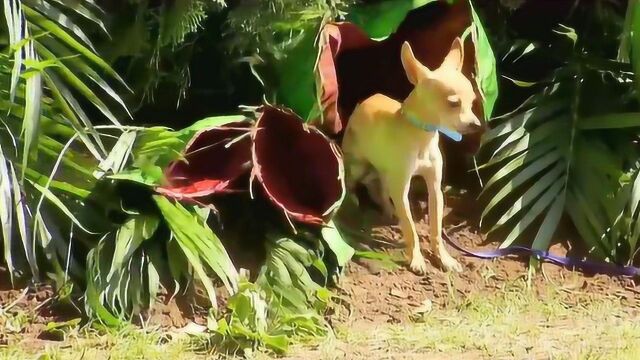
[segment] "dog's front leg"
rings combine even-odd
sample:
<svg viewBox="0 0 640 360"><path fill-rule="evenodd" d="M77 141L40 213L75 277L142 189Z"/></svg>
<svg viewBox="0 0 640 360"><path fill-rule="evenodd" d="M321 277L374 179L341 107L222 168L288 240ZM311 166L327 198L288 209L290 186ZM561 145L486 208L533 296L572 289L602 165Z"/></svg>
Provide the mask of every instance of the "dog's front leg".
<svg viewBox="0 0 640 360"><path fill-rule="evenodd" d="M432 166L422 169L421 172L427 184L428 194L429 213L430 241L433 255L437 257L446 271L453 271L462 272L462 266L448 252L442 238L442 230L444 207L444 202L441 184L442 182L443 162L441 157L434 156L431 162Z"/></svg>
<svg viewBox="0 0 640 360"><path fill-rule="evenodd" d="M404 174L394 173L387 177L381 177L381 179L386 179L387 183L381 185L386 187L389 191L403 236L405 243L406 255L410 268L414 273L423 274L426 272L426 264L420 248L420 243L411 212L410 205L408 197L409 193L412 174L410 173Z"/></svg>

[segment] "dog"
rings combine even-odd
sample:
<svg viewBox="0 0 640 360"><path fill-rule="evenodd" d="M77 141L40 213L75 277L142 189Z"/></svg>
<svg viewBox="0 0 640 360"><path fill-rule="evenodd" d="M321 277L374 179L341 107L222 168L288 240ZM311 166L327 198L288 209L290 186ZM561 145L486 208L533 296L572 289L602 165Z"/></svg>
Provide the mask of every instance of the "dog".
<svg viewBox="0 0 640 360"><path fill-rule="evenodd" d="M444 204L442 188L443 157L439 147L440 132L458 141L462 135L481 130L482 124L471 109L476 97L471 81L461 72L464 57L463 42L457 37L439 68L432 71L417 60L409 43L405 41L401 48L401 61L408 80L415 87L402 103L381 94L375 94L358 104L349 119L342 143L346 171L345 178L348 193L352 193L358 183L365 185L372 199L379 204L387 215L395 215L401 229L405 245L405 256L413 273L422 274L426 273L426 264L420 249L420 244L410 207L408 195L412 176L417 175L425 180L428 192L428 207L431 248L434 256L438 258L444 270L460 272L463 266L447 252L442 237L442 227Z"/></svg>

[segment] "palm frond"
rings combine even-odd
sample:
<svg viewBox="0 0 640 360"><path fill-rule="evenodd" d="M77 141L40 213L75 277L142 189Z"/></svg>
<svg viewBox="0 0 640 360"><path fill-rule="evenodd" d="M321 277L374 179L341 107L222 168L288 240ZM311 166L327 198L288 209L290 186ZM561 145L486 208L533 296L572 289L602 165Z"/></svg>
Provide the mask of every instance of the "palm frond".
<svg viewBox="0 0 640 360"><path fill-rule="evenodd" d="M196 277L203 283L213 307L217 307L215 288L209 276L210 271L216 274L231 294L237 292L238 274L227 253L219 239L205 223L206 219L194 211L190 211L178 203L174 203L162 196L154 196L155 201L172 234L172 238L177 242L182 253L187 259Z"/></svg>
<svg viewBox="0 0 640 360"><path fill-rule="evenodd" d="M639 154L630 145L631 137L622 133L634 134L640 126L640 114L632 112L615 112L615 107L627 109L624 98L611 102L609 112L591 108L595 89L610 88L609 92L631 91L629 74L624 65L613 62L600 62L579 52L569 60L566 65L553 71L551 77L540 83L546 85L534 96L513 112L494 120L494 127L488 133L483 147L492 151L483 168L494 169L494 173L484 186L482 196L490 195L482 215L483 220L491 219L493 224L490 232L503 228L511 229L500 246L509 246L524 234L532 225L541 220L532 245L535 249L546 250L563 215L568 214L594 256L625 262L635 252L636 240L631 228L635 225L635 209L632 205L632 185L621 185L620 179L630 171L625 164L635 161ZM617 229L625 223L627 236ZM618 141L610 141L614 136L621 136Z"/></svg>
<svg viewBox="0 0 640 360"><path fill-rule="evenodd" d="M83 271L76 261L70 257L71 240L61 235L70 230L69 226L85 231L92 232L82 213L94 213L80 210L80 201L88 198L96 182L91 170L106 153L101 135L95 130L88 114L92 109L80 103L91 104L115 124L119 124L116 117L129 112L110 82L126 88L122 80L96 52L86 30L86 22L80 27L77 22L81 18L101 30L106 31L99 8L87 2L73 4L55 0L11 0L4 2L3 12L9 34L9 52L0 54L0 109L9 115L3 118L1 134L3 182L12 191L3 193L2 201L11 204L3 216L3 244L5 260L12 275L27 269L18 265L25 258L31 274L37 278L42 271L36 262L37 254L43 254L47 259L46 267L52 267L58 280L65 282L71 270L76 275ZM78 138L90 152L88 156L74 145ZM119 106L118 116L112 111Z"/></svg>
<svg viewBox="0 0 640 360"><path fill-rule="evenodd" d="M98 72L103 72L125 88L124 82L118 75L95 51L91 42L80 26L75 23L77 17L93 18L96 25L104 29L103 23L97 19L96 8L90 9L83 6L65 5L61 2L40 0L11 1L5 2L5 16L10 33L10 43L13 54L13 65L10 95L12 102L15 97L20 73L25 79L25 94L19 105L24 106L23 127L23 162L26 167L30 152L34 149L40 123L40 107L43 97L43 91L50 93L53 100L51 104L64 116L59 120L72 125L88 148L96 157L101 158L106 151L99 136L92 128L91 123L73 92L76 92L86 98L112 122L118 125L118 120L101 98L106 98L118 104L126 115L128 111L118 94ZM103 91L100 95L93 90L94 84Z"/></svg>
<svg viewBox="0 0 640 360"><path fill-rule="evenodd" d="M159 242L149 242L154 236L159 223L158 218L152 216L134 215L113 233L107 234L99 242L89 253L87 260L87 274L86 309L88 313L108 323L129 319L132 314L139 314L142 310L151 307L160 288L160 283L157 269L149 255L153 248L159 246Z"/></svg>

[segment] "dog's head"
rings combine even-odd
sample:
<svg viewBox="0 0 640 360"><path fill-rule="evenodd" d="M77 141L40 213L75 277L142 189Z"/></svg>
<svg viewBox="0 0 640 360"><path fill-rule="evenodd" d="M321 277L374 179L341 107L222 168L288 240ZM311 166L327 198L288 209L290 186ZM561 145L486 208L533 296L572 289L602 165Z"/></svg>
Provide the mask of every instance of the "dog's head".
<svg viewBox="0 0 640 360"><path fill-rule="evenodd" d="M471 82L461 71L464 57L463 44L461 38L456 38L453 42L451 48L440 66L434 70L430 70L416 59L409 43L404 41L401 51L401 58L403 66L409 81L414 85L414 89L405 102L405 110L425 123L436 124L464 134L475 132L481 129L482 124L472 111L472 107L476 96Z"/></svg>

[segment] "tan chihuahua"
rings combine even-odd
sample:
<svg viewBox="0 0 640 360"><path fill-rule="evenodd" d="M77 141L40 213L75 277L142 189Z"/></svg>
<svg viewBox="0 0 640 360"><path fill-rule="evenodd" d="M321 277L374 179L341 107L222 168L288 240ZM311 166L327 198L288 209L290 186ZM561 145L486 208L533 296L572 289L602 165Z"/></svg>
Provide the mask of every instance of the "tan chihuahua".
<svg viewBox="0 0 640 360"><path fill-rule="evenodd" d="M414 85L414 89L402 103L381 94L375 94L357 105L349 120L342 144L345 159L347 188L351 193L358 182L365 184L373 200L380 204L388 215L396 214L406 245L406 255L412 271L424 275L426 267L412 215L408 197L411 180L414 175L421 176L426 182L429 195L428 204L431 245L433 253L440 261L443 268L448 271L462 271L462 267L447 251L442 239L442 226L444 203L441 186L443 169L443 158L439 148L439 132L459 141L462 134L479 130L482 124L472 111L472 106L476 97L471 82L461 72L463 61L463 45L460 38L456 38L439 69L431 71L416 59L408 42L403 43L401 51L401 61L409 81Z"/></svg>

